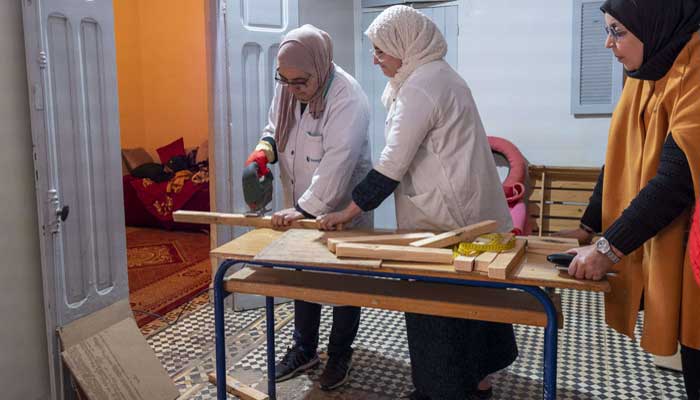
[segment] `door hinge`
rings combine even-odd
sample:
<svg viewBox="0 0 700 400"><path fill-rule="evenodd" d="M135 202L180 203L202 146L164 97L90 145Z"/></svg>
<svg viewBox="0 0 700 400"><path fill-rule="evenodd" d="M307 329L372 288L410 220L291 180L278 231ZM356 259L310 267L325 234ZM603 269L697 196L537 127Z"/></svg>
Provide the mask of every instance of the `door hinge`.
<svg viewBox="0 0 700 400"><path fill-rule="evenodd" d="M48 57L45 51L41 49L37 58L37 62L39 65L40 69L45 69L47 65L48 61Z"/></svg>
<svg viewBox="0 0 700 400"><path fill-rule="evenodd" d="M57 233L60 231L60 227L61 221L59 217L56 213L56 210L59 210L60 204L59 196L56 189L48 189L48 195L50 215L50 219L49 228L51 233Z"/></svg>

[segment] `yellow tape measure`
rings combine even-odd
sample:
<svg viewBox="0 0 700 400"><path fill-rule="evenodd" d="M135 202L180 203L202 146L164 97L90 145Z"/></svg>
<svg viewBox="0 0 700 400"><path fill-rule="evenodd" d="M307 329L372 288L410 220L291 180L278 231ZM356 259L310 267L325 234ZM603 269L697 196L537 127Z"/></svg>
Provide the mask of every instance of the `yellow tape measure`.
<svg viewBox="0 0 700 400"><path fill-rule="evenodd" d="M463 255L464 256L473 256L485 252L500 252L512 249L515 247L516 240L513 235L504 235L496 233L479 236L474 242L462 242L452 248L455 256Z"/></svg>

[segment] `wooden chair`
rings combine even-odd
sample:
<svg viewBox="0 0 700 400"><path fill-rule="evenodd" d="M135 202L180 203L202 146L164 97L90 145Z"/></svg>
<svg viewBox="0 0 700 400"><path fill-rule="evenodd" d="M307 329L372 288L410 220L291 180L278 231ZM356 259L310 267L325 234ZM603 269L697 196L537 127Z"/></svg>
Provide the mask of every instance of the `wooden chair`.
<svg viewBox="0 0 700 400"><path fill-rule="evenodd" d="M531 192L528 198L528 212L533 235L548 236L560 230L578 228L580 220L587 206L601 170L600 168L570 167L553 167L537 165L530 165L529 170L529 188Z"/></svg>

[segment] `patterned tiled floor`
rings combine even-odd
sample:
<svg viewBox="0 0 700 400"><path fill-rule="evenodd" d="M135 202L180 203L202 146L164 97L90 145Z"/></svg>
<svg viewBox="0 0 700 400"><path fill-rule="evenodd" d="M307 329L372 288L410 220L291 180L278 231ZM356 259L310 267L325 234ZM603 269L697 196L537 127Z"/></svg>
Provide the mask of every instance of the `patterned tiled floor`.
<svg viewBox="0 0 700 400"><path fill-rule="evenodd" d="M682 374L657 368L653 364L653 357L641 351L637 343L607 328L604 322L602 296L594 293L563 291L565 327L560 333L558 359L558 399L684 399ZM403 314L387 311L364 309L359 333L354 346L353 369L349 383L331 393L319 391L316 384L321 369L277 385L278 399L396 399L411 391L410 369ZM150 337L149 341L185 399L215 399L215 387L207 382L206 374L213 370L213 308L207 304L182 318L176 325L166 328ZM263 309L239 313L227 312L227 366L233 365L233 374L240 380L262 391L266 389L265 321ZM494 399L540 399L542 391L542 350L543 328L515 326L520 355L513 365L495 376ZM276 349L278 358L291 342L293 323L293 309L289 303L277 307L276 316L277 331ZM324 307L321 330L321 353L325 350L331 319L330 307ZM326 354L321 354L323 366Z"/></svg>

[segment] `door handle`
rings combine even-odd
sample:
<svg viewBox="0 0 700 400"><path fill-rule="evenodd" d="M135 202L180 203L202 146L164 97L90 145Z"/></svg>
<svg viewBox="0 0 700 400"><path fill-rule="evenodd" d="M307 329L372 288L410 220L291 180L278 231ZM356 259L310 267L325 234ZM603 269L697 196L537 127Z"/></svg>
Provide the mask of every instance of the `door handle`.
<svg viewBox="0 0 700 400"><path fill-rule="evenodd" d="M69 214L70 210L69 206L67 205L63 207L56 210L56 214L57 216L62 222L66 220Z"/></svg>

